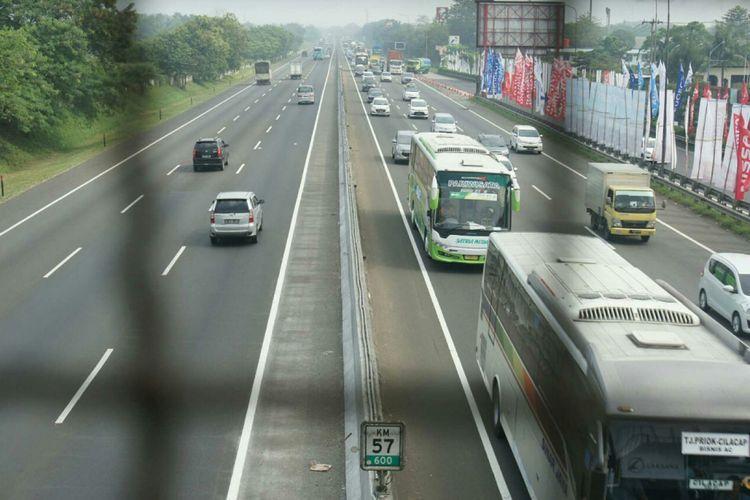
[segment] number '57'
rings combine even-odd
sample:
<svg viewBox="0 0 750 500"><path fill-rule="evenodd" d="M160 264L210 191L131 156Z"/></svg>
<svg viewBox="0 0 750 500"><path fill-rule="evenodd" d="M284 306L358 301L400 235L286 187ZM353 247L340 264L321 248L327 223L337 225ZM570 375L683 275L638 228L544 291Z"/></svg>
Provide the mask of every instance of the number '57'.
<svg viewBox="0 0 750 500"><path fill-rule="evenodd" d="M386 446L385 453L390 454L392 446L395 440L390 438L373 438L373 453L382 453L384 445Z"/></svg>

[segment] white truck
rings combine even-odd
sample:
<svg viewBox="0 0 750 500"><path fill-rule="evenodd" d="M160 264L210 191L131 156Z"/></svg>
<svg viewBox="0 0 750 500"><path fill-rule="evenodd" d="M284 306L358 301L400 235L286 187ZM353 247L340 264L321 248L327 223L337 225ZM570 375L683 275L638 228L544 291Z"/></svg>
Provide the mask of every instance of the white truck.
<svg viewBox="0 0 750 500"><path fill-rule="evenodd" d="M609 241L616 235L631 236L638 236L646 243L655 232L656 212L654 192L650 187L651 173L632 164L610 163L589 163L585 196L586 211L591 215L591 228L595 231L601 229Z"/></svg>
<svg viewBox="0 0 750 500"><path fill-rule="evenodd" d="M290 65L290 79L301 79L302 77L302 66L300 62L291 62Z"/></svg>

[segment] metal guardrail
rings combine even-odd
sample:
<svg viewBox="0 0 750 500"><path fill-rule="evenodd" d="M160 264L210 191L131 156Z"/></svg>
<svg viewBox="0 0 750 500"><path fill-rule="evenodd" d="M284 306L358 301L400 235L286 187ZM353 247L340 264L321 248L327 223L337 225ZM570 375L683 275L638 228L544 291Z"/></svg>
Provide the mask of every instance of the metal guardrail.
<svg viewBox="0 0 750 500"><path fill-rule="evenodd" d="M360 423L366 420L382 420L379 377L371 328L371 317L359 228L355 188L351 180L351 169L342 76L343 69L337 56L338 75L337 79L339 147L338 151L339 175L340 263L344 368L346 498L351 499L372 498L375 486L375 473L360 470L359 454L352 451L360 444Z"/></svg>
<svg viewBox="0 0 750 500"><path fill-rule="evenodd" d="M580 145L605 156L617 162L624 162L636 163L643 168L652 172L652 180L666 186L673 188L702 202L707 204L725 214L745 223L750 223L750 203L743 201L736 201L728 194L686 176L638 158L634 158L624 155L620 155L601 147L589 140L566 131L560 124L546 120L539 116L525 110L519 109L506 103L475 95L475 99L490 105L496 106L539 124L568 139Z"/></svg>

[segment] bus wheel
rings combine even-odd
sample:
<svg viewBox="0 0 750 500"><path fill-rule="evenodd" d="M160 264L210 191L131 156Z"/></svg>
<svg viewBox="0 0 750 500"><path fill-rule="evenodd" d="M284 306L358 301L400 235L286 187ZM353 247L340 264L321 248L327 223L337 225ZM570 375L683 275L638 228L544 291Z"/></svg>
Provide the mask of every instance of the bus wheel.
<svg viewBox="0 0 750 500"><path fill-rule="evenodd" d="M501 416L500 399L499 390L496 383L493 384L492 399L492 416L493 432L496 437L501 439L505 439L505 434L502 426L500 416Z"/></svg>

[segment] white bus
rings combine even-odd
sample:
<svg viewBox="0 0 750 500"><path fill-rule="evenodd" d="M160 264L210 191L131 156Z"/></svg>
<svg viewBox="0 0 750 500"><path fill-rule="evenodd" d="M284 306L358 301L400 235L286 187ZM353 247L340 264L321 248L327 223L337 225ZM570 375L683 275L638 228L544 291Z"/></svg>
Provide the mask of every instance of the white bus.
<svg viewBox="0 0 750 500"><path fill-rule="evenodd" d="M476 347L478 364L492 400L492 423L498 437L507 439L533 499L639 500L738 499L750 496L750 355L747 347L666 283L653 281L601 241L588 236L520 233L493 233L484 270Z"/></svg>
<svg viewBox="0 0 750 500"><path fill-rule="evenodd" d="M511 208L517 212L520 208L520 196L514 172L510 170L477 141L464 135L435 133L418 133L413 136L409 161L409 207L412 222L421 235L425 250L432 259L440 261L479 264L483 264L489 234L494 231L506 231L511 229Z"/></svg>

